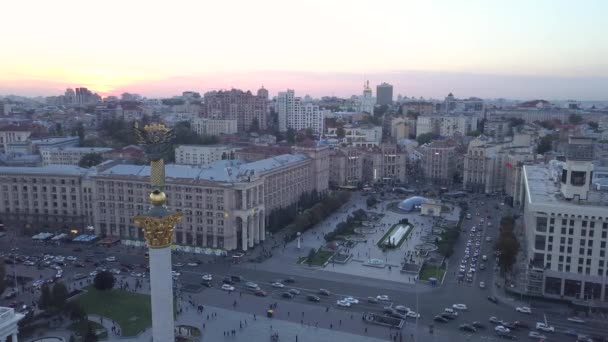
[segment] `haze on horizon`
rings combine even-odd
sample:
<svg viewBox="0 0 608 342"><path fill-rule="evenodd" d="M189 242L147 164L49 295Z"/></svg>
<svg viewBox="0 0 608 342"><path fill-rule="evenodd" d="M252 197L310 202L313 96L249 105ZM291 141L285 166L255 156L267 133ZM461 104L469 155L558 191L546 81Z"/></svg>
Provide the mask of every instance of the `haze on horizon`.
<svg viewBox="0 0 608 342"><path fill-rule="evenodd" d="M350 96L361 92L363 82L367 79L374 85L384 81L394 84L396 95L442 97L453 91L457 96L605 100L608 86L608 45L605 38L608 23L602 16L608 12L608 2L599 0L569 1L562 0L516 1L503 2L475 0L453 2L448 0L409 1L405 0L347 1L328 1L316 0L287 2L275 0L218 2L192 1L121 1L87 2L67 0L47 1L21 0L3 4L4 17L0 24L3 35L3 48L0 57L0 93L32 96L61 94L66 87L85 86L104 95L134 92L147 96L171 96L186 90L203 91L231 87L254 90L263 85L273 93L292 87L298 94Z"/></svg>

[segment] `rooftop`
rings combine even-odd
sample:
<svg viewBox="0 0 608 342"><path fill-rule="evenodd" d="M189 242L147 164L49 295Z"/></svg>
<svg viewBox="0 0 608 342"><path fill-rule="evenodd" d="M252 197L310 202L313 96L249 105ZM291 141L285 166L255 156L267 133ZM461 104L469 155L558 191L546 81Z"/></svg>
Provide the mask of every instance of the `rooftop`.
<svg viewBox="0 0 608 342"><path fill-rule="evenodd" d="M301 154L286 154L249 163L238 160L221 160L213 163L206 167L172 164L166 165L165 173L167 178L180 179L203 180L231 183L245 181L254 174L263 174L267 172L276 170L308 159L308 156ZM140 177L149 177L150 173L150 167L146 166L121 164L111 167L106 170L98 173L103 176L118 175Z"/></svg>
<svg viewBox="0 0 608 342"><path fill-rule="evenodd" d="M44 150L58 151L75 152L108 152L113 150L113 148L105 147L50 147L48 148L44 148Z"/></svg>
<svg viewBox="0 0 608 342"><path fill-rule="evenodd" d="M67 142L71 142L77 140L79 140L79 137L75 136L69 136L67 137L52 137L40 139L32 139L32 143L34 144L41 145L50 145L62 143Z"/></svg>
<svg viewBox="0 0 608 342"><path fill-rule="evenodd" d="M49 166L35 167L0 167L0 174L28 174L26 175L39 174L61 175L68 176L82 176L91 170L72 165L47 165Z"/></svg>
<svg viewBox="0 0 608 342"><path fill-rule="evenodd" d="M558 177L557 170L550 167L549 165L540 165L524 165L524 179L528 201L535 204L559 205L584 206L608 206L608 192L604 191L598 191L590 190L588 201L575 202L566 200L561 193L559 185L555 180Z"/></svg>

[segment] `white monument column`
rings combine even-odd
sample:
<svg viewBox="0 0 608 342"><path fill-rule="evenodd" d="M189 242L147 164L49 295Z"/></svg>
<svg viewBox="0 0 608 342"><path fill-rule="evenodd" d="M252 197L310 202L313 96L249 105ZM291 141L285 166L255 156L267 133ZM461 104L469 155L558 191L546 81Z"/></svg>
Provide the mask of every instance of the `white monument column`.
<svg viewBox="0 0 608 342"><path fill-rule="evenodd" d="M173 136L172 132L163 125L159 124L152 124L140 129L136 124L135 133L140 143L147 145L147 151L150 162L150 179L153 190L149 196L151 206L145 214L134 218L134 223L143 229L149 252L152 320L152 334L154 342L175 342L172 266L171 259L171 247L173 239L173 234L176 224L180 222L182 217L181 213L169 213L166 206L166 196L164 192L165 178L165 166L162 158L163 152Z"/></svg>
<svg viewBox="0 0 608 342"><path fill-rule="evenodd" d="M172 269L171 258L171 246L162 248L150 248L149 251L151 292L152 328L153 341L174 341L174 320L173 297L173 280L171 274Z"/></svg>

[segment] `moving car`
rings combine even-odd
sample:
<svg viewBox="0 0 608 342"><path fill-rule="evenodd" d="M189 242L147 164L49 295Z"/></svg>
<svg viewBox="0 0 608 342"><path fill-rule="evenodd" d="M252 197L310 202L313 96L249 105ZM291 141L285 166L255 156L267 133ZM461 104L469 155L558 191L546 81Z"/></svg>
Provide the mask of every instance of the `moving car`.
<svg viewBox="0 0 608 342"><path fill-rule="evenodd" d="M476 321L472 322L471 325L477 329L485 329L485 325L480 322Z"/></svg>
<svg viewBox="0 0 608 342"><path fill-rule="evenodd" d="M295 296L295 295L299 295L301 292L299 290L295 289L292 289L288 290L288 292L289 293Z"/></svg>
<svg viewBox="0 0 608 342"><path fill-rule="evenodd" d="M229 291L230 292L235 290L234 286L232 286L228 284L223 284L221 287L221 289L225 291Z"/></svg>
<svg viewBox="0 0 608 342"><path fill-rule="evenodd" d="M530 325L528 323L521 321L517 321L513 322L513 325L518 328L530 329Z"/></svg>
<svg viewBox="0 0 608 342"><path fill-rule="evenodd" d="M105 259L107 262L114 262L116 261L116 257L112 256L110 256Z"/></svg>
<svg viewBox="0 0 608 342"><path fill-rule="evenodd" d="M284 288L285 285L279 282L274 282L270 285L272 285L272 287L279 288Z"/></svg>
<svg viewBox="0 0 608 342"><path fill-rule="evenodd" d="M531 331L530 333L529 331L528 337L529 337L536 340L546 340L547 338L546 336L539 333L535 331Z"/></svg>
<svg viewBox="0 0 608 342"><path fill-rule="evenodd" d="M396 305L398 306L394 306L394 309L399 312L408 313L406 312L411 311L410 308L406 307L402 305Z"/></svg>
<svg viewBox="0 0 608 342"><path fill-rule="evenodd" d="M349 302L351 304L359 304L359 300L351 296L350 296L343 298L343 300Z"/></svg>
<svg viewBox="0 0 608 342"><path fill-rule="evenodd" d="M318 296L310 294L311 295L307 295L307 297L306 297L308 301L315 302L320 302L320 298Z"/></svg>
<svg viewBox="0 0 608 342"><path fill-rule="evenodd" d="M264 291L258 288L258 289L255 290L254 295L257 296L262 297L266 297L267 295L268 294Z"/></svg>
<svg viewBox="0 0 608 342"><path fill-rule="evenodd" d="M351 305L352 304L347 301L343 300L338 300L337 303L338 306L346 307L350 307Z"/></svg>
<svg viewBox="0 0 608 342"><path fill-rule="evenodd" d="M567 320L571 322L582 324L583 324L587 323L582 318L576 317L568 317Z"/></svg>
<svg viewBox="0 0 608 342"><path fill-rule="evenodd" d="M536 329L539 330L547 332L554 332L555 330L555 328L543 322L537 322L536 325Z"/></svg>
<svg viewBox="0 0 608 342"><path fill-rule="evenodd" d="M406 314L407 317L413 318L417 319L420 318L420 314L413 311L408 311Z"/></svg>
<svg viewBox="0 0 608 342"><path fill-rule="evenodd" d="M498 332L505 333L509 333L510 331L510 329L505 327L502 325L498 325L495 327L495 331Z"/></svg>
<svg viewBox="0 0 608 342"><path fill-rule="evenodd" d="M459 329L463 331L469 332L473 332L473 333L477 332L477 329L471 325L467 324L463 324L459 326Z"/></svg>
<svg viewBox="0 0 608 342"><path fill-rule="evenodd" d="M188 261L187 266L194 267L198 266L198 263L194 262L189 262Z"/></svg>
<svg viewBox="0 0 608 342"><path fill-rule="evenodd" d="M449 321L449 320L440 315L438 315L434 317L434 321L437 322L444 323L448 323Z"/></svg>
<svg viewBox="0 0 608 342"><path fill-rule="evenodd" d="M496 304L498 304L498 301L496 297L494 296L488 296L487 299L492 302Z"/></svg>
<svg viewBox="0 0 608 342"><path fill-rule="evenodd" d="M380 302L379 301L376 297L368 297L367 300L370 303L376 304Z"/></svg>
<svg viewBox="0 0 608 342"><path fill-rule="evenodd" d="M518 307L517 306L516 311L522 313L531 314L532 312L530 308L528 307Z"/></svg>
<svg viewBox="0 0 608 342"><path fill-rule="evenodd" d="M479 287L483 289L484 288L486 287L485 281L484 283L483 281L479 283Z"/></svg>
<svg viewBox="0 0 608 342"><path fill-rule="evenodd" d="M256 283L252 282L248 282L244 285L248 288L251 289L258 289L259 287Z"/></svg>
<svg viewBox="0 0 608 342"><path fill-rule="evenodd" d="M464 304L454 304L451 306L455 309L460 310L468 310L467 306Z"/></svg>
<svg viewBox="0 0 608 342"><path fill-rule="evenodd" d="M282 292L282 297L287 299L291 299L295 296L289 292L284 292L283 294Z"/></svg>
<svg viewBox="0 0 608 342"><path fill-rule="evenodd" d="M326 296L330 296L331 292L325 289L320 289L319 292L319 294Z"/></svg>
<svg viewBox="0 0 608 342"><path fill-rule="evenodd" d="M385 295L380 295L376 296L376 299L380 301L388 301L390 300L389 296Z"/></svg>
<svg viewBox="0 0 608 342"><path fill-rule="evenodd" d="M206 275L205 273L202 277L203 280L207 281L211 281L213 278L211 274L206 273Z"/></svg>
<svg viewBox="0 0 608 342"><path fill-rule="evenodd" d="M282 281L285 283L295 283L295 278L291 277L287 278Z"/></svg>

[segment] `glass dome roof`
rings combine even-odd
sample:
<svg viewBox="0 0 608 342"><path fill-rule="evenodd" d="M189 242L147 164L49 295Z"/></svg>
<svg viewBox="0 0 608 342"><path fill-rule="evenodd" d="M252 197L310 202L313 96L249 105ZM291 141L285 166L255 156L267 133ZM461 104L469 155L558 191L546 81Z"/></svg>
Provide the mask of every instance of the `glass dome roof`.
<svg viewBox="0 0 608 342"><path fill-rule="evenodd" d="M402 210L409 211L415 210L416 209L420 209L420 206L424 203L429 202L430 200L424 197L416 196L412 196L402 201L398 204L398 208Z"/></svg>

